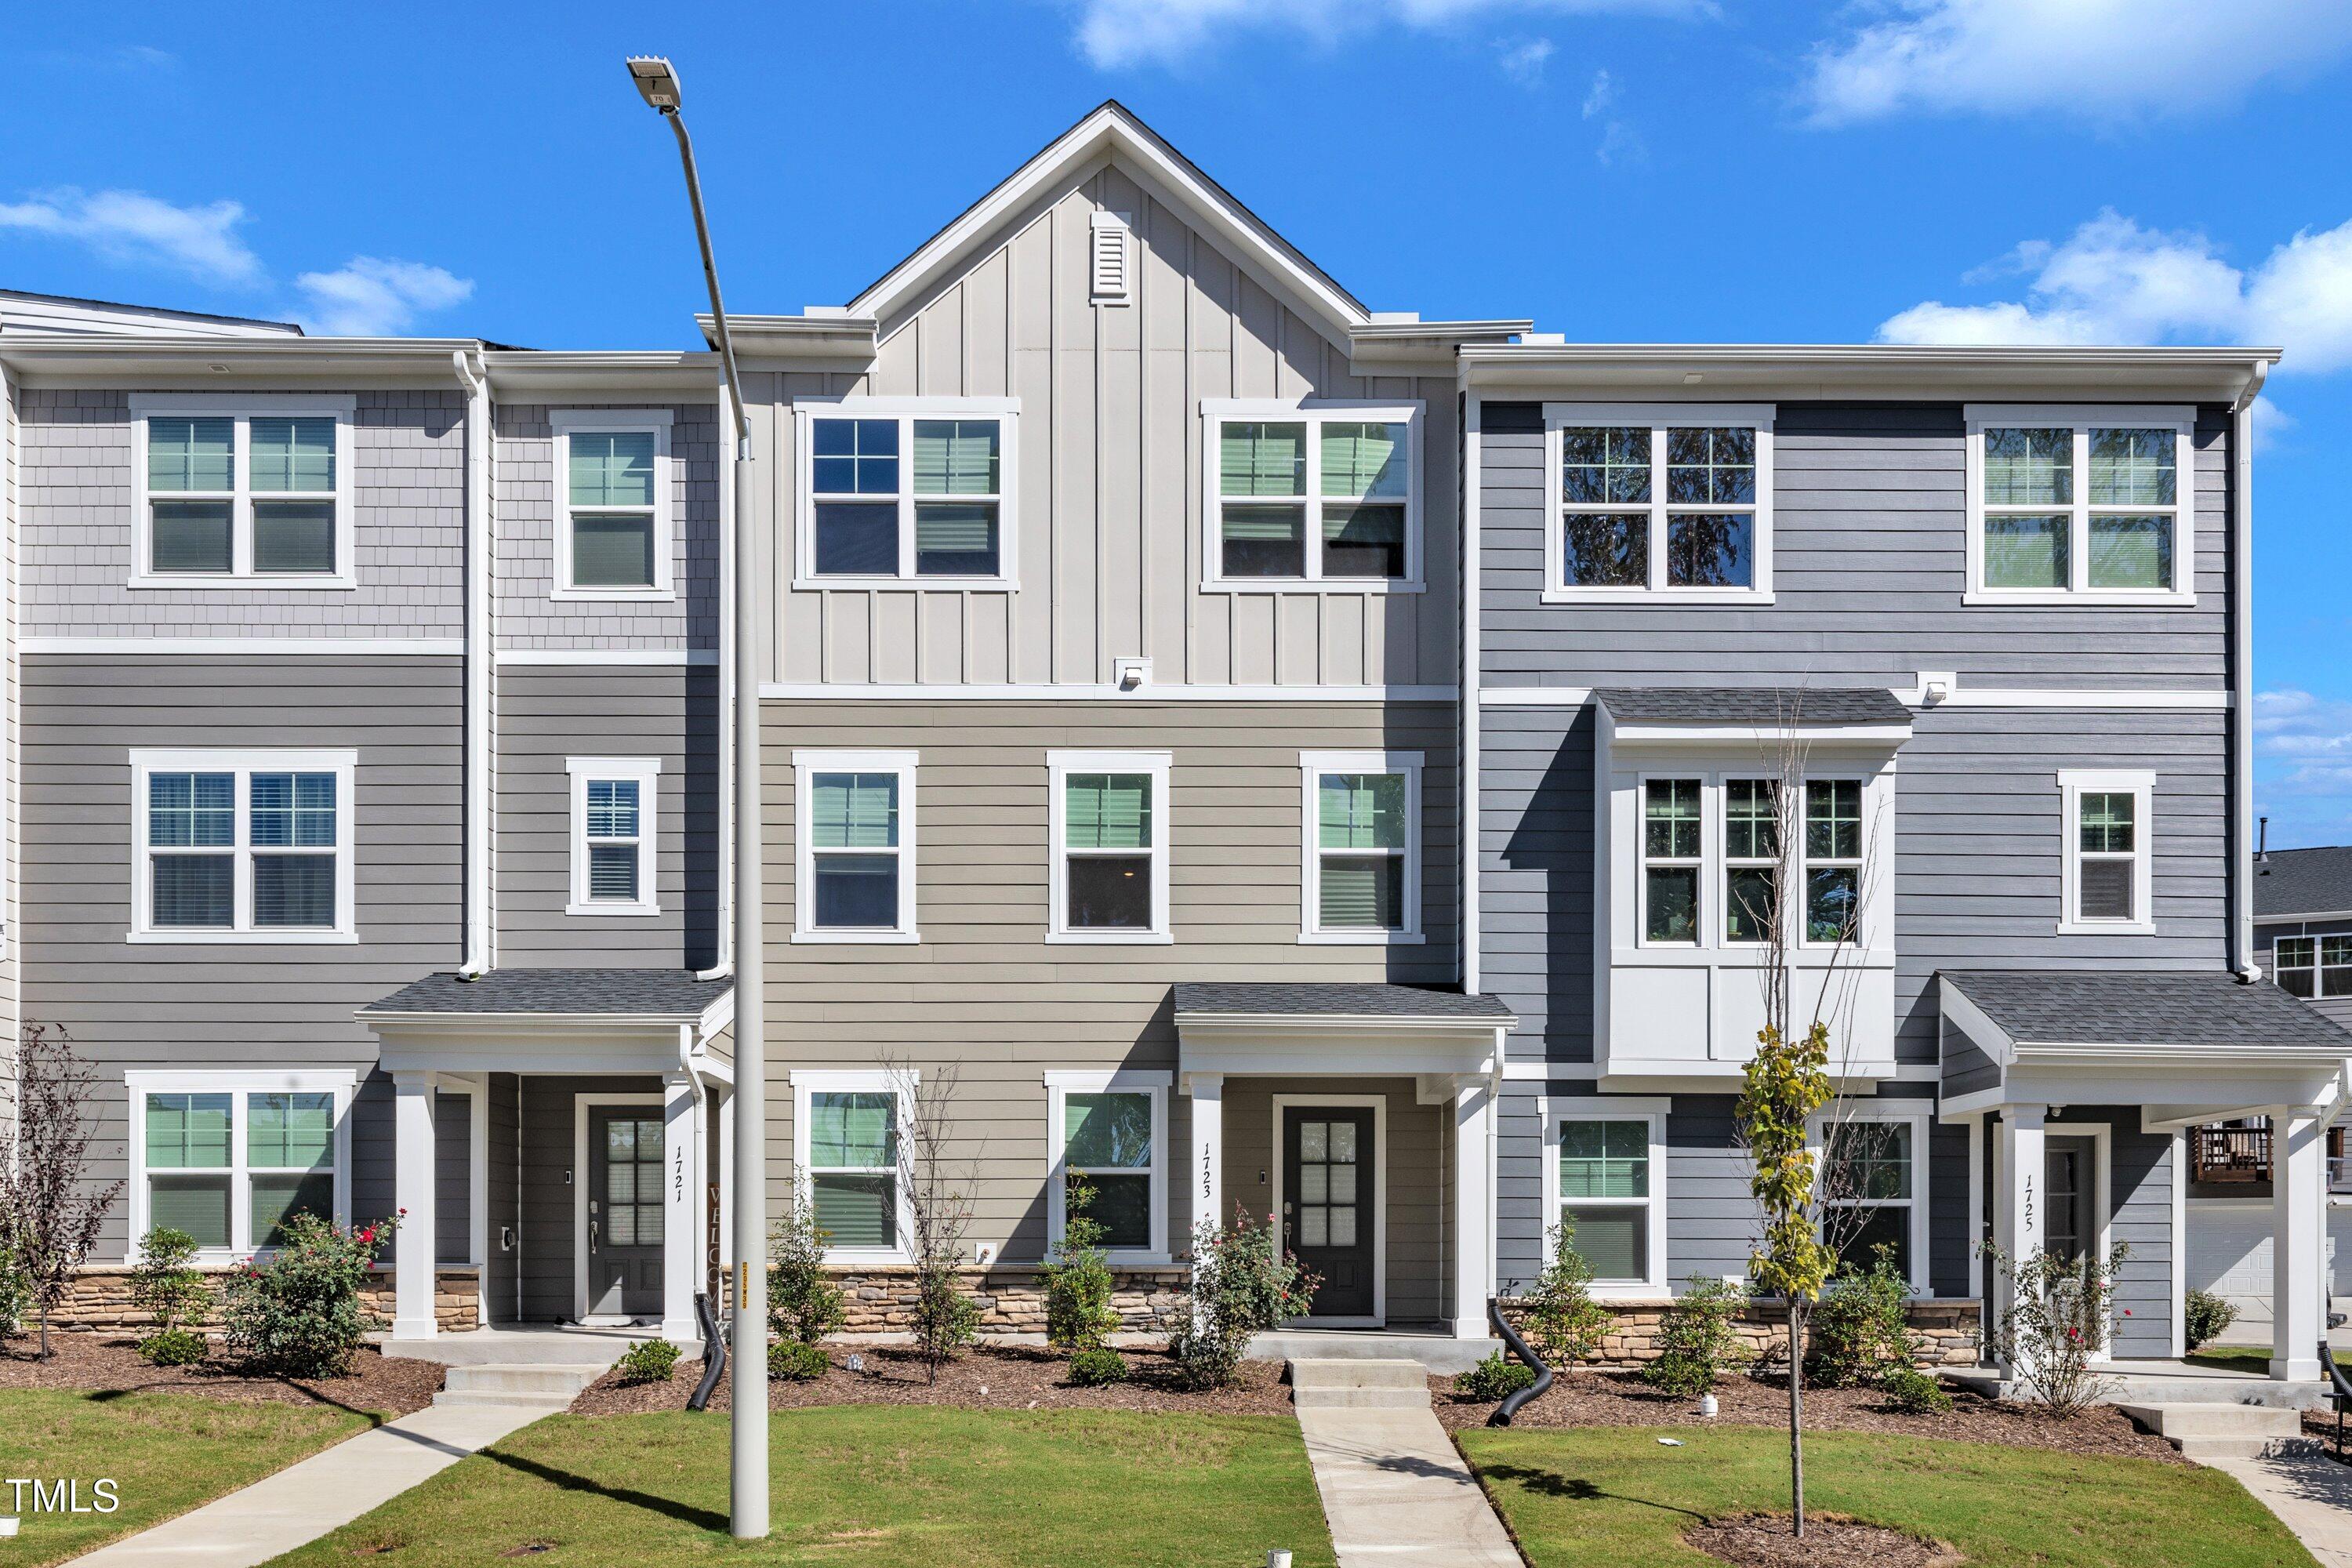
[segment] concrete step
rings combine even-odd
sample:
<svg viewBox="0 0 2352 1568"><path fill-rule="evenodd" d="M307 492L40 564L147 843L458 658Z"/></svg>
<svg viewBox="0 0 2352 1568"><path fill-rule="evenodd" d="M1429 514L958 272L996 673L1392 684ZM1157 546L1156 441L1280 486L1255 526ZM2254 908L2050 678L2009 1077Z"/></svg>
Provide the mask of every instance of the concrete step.
<svg viewBox="0 0 2352 1568"><path fill-rule="evenodd" d="M446 1373L443 1390L436 1395L436 1404L547 1407L553 1410L569 1405L580 1393L604 1373L603 1365L578 1363L486 1363L451 1366Z"/></svg>
<svg viewBox="0 0 2352 1568"><path fill-rule="evenodd" d="M2124 1414L2141 1426L2170 1442L2183 1457L2194 1460L2264 1458L2319 1452L2322 1444L2302 1435L2300 1413L2291 1408L2202 1401L2173 1404L2139 1404L2121 1405Z"/></svg>
<svg viewBox="0 0 2352 1568"><path fill-rule="evenodd" d="M496 1407L536 1410L551 1414L565 1410L572 1403L571 1397L552 1394L451 1391L444 1390L436 1394L433 1403L437 1406Z"/></svg>
<svg viewBox="0 0 2352 1568"><path fill-rule="evenodd" d="M2101 1403L2123 1405L2259 1405L2287 1409L2319 1409L2328 1406L2327 1385L2323 1382L2282 1382L2255 1377L2172 1375L2100 1373ZM2031 1387L1989 1368L1938 1368L1946 1383L1994 1399L2032 1400Z"/></svg>
<svg viewBox="0 0 2352 1568"><path fill-rule="evenodd" d="M1416 1360L1303 1358L1288 1362L1288 1377L1293 1389L1294 1406L1298 1409L1428 1410L1427 1369Z"/></svg>
<svg viewBox="0 0 2352 1568"><path fill-rule="evenodd" d="M1253 1338L1247 1353L1252 1360L1276 1362L1307 1360L1412 1360L1433 1373L1449 1375L1470 1369L1501 1344L1495 1339L1457 1339L1443 1335L1380 1331L1314 1330L1289 1329L1266 1331Z"/></svg>
<svg viewBox="0 0 2352 1568"><path fill-rule="evenodd" d="M1294 1408L1300 1410L1331 1409L1428 1411L1431 1407L1428 1393L1390 1388L1309 1388L1293 1390Z"/></svg>

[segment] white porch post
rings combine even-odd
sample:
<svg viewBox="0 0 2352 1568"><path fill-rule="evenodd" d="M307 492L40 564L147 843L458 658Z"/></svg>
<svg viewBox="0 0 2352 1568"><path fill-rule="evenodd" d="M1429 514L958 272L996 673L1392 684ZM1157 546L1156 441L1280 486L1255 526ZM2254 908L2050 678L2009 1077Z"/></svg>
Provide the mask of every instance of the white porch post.
<svg viewBox="0 0 2352 1568"><path fill-rule="evenodd" d="M1489 1135L1494 1114L1494 1090L1484 1079L1462 1081L1454 1097L1454 1277L1453 1333L1456 1339L1485 1339L1488 1333L1485 1312L1491 1284L1489 1274L1492 1198L1489 1189Z"/></svg>
<svg viewBox="0 0 2352 1568"><path fill-rule="evenodd" d="M1995 1206L1996 1244L2015 1267L2044 1249L2045 1107L2039 1104L2004 1105L1999 1129L1998 1190ZM2009 1304L2007 1283L1997 1285L1988 1331L1997 1326L2000 1310Z"/></svg>
<svg viewBox="0 0 2352 1568"><path fill-rule="evenodd" d="M392 1335L395 1340L429 1339L437 1331L435 1311L436 1243L436 1157L434 1113L435 1075L429 1071L395 1072L395 1205L405 1211L394 1238L395 1299Z"/></svg>
<svg viewBox="0 0 2352 1568"><path fill-rule="evenodd" d="M2289 1107L2272 1110L2273 1252L2273 1341L2270 1373L2274 1380L2309 1380L2320 1376L2316 1350L2325 1324L2322 1298L2325 1119L2312 1107Z"/></svg>
<svg viewBox="0 0 2352 1568"><path fill-rule="evenodd" d="M718 1240L721 1298L730 1292L733 1258L733 1183L734 1122L731 1088L722 1088L716 1119L719 1142L718 1198L719 1215ZM730 1301L721 1299L713 1302L714 1310L723 1313L730 1309Z"/></svg>
<svg viewBox="0 0 2352 1568"><path fill-rule="evenodd" d="M695 1152L695 1086L692 1075L680 1070L664 1076L664 1170L663 1337L682 1344L699 1339L692 1300L699 1273L700 1236L696 1196L701 1184Z"/></svg>
<svg viewBox="0 0 2352 1568"><path fill-rule="evenodd" d="M1222 1226L1223 1209L1222 1188L1222 1093L1223 1075L1220 1073L1195 1073L1189 1076L1188 1084L1192 1104L1192 1128L1193 1215L1196 1226L1203 1221L1213 1226Z"/></svg>

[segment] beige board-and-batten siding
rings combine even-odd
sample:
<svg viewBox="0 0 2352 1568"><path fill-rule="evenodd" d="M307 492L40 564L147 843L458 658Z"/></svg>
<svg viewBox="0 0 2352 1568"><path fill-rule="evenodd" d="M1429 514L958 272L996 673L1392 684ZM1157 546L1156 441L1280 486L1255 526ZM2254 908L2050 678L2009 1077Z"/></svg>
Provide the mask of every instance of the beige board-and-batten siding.
<svg viewBox="0 0 2352 1568"><path fill-rule="evenodd" d="M1170 991L1177 980L1451 982L1455 954L1454 707L1447 703L1174 701L772 701L763 704L768 1053L777 1079L770 1098L771 1205L780 1213L793 1187L791 1069L874 1069L894 1059L931 1077L955 1069L953 1159L971 1167L978 1200L971 1239L1003 1243L1007 1262L1039 1258L1046 1243L1048 1070L1129 1068L1173 1074L1180 1066ZM1423 753L1422 874L1425 942L1411 946L1300 944L1301 752L1413 750ZM915 797L919 944L794 942L795 749L910 750L920 754ZM1160 945L1049 943L1049 751L1163 750L1172 753L1167 811L1172 942ZM1169 1095L1168 1237L1181 1251L1192 1223L1190 1187L1181 1177L1191 1121L1188 1097Z"/></svg>

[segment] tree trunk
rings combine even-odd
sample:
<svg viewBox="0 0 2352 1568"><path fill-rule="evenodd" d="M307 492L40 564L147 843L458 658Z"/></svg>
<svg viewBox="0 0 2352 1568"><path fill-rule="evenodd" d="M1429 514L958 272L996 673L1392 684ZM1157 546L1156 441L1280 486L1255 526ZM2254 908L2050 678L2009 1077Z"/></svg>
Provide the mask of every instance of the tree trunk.
<svg viewBox="0 0 2352 1568"><path fill-rule="evenodd" d="M1790 1406L1790 1481L1794 1536L1801 1541L1804 1538L1806 1519L1805 1510L1802 1436L1802 1368L1804 1309L1802 1303L1790 1301L1789 1333L1790 1363L1789 1388Z"/></svg>

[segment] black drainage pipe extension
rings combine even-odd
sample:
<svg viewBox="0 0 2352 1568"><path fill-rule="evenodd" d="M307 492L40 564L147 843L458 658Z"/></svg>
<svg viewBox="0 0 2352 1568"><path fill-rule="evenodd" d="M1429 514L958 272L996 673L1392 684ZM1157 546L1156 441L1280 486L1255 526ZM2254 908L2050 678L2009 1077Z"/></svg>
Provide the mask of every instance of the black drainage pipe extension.
<svg viewBox="0 0 2352 1568"><path fill-rule="evenodd" d="M1490 1297L1487 1303L1487 1316L1506 1344L1520 1362L1536 1371L1537 1376L1531 1384L1507 1396L1488 1418L1488 1426L1507 1427L1521 1408L1549 1391L1553 1382L1554 1373L1531 1350L1518 1333L1508 1322L1500 1310L1498 1299Z"/></svg>
<svg viewBox="0 0 2352 1568"><path fill-rule="evenodd" d="M706 1348L706 1364L704 1373L687 1406L689 1411L703 1412L727 1368L727 1344L707 1293L698 1292L695 1297L696 1311Z"/></svg>

